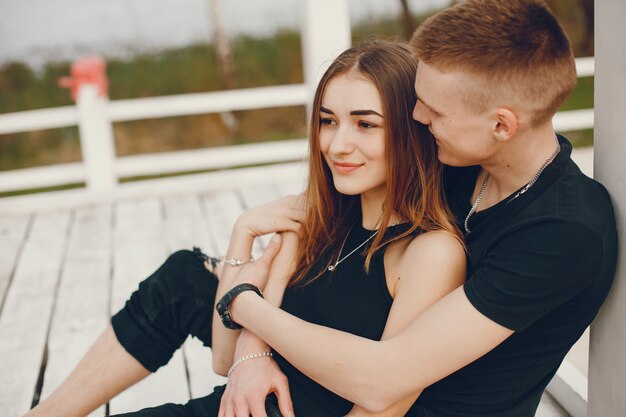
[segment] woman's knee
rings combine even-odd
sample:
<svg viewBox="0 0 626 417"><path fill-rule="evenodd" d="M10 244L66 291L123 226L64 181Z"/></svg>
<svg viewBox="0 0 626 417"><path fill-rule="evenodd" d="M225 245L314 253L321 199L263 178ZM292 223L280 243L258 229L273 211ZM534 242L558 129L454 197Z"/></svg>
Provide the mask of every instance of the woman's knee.
<svg viewBox="0 0 626 417"><path fill-rule="evenodd" d="M202 253L199 249L195 248L192 250L180 250L175 252L170 255L162 266L154 275L155 284L161 287L161 291L170 296L167 298L181 298L192 299L199 298L203 300L208 300L214 298L217 287L217 278L216 274L207 269L205 265L207 256Z"/></svg>

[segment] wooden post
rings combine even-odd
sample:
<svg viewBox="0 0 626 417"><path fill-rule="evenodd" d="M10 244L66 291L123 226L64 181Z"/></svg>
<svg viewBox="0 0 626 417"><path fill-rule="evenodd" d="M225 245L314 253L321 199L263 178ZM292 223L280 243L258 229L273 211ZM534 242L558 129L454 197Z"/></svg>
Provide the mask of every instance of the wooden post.
<svg viewBox="0 0 626 417"><path fill-rule="evenodd" d="M351 32L348 0L303 0L302 33L302 50L304 65L304 77L310 93L311 98L319 80L330 63L344 50L351 46Z"/></svg>
<svg viewBox="0 0 626 417"><path fill-rule="evenodd" d="M95 193L113 190L117 184L117 180L114 163L115 159L114 140L112 125L108 117L108 97L99 94L97 86L90 84L83 84L78 91L77 106L79 117L79 130L83 162L85 166L86 180L88 190Z"/></svg>
<svg viewBox="0 0 626 417"><path fill-rule="evenodd" d="M109 117L108 101L108 81L106 77L104 60L96 55L76 60L71 67L71 77L64 77L59 80L59 86L71 89L71 96L76 102L79 118L79 130L87 187L90 192L105 192L114 189L118 183L115 171L115 150L112 124Z"/></svg>
<svg viewBox="0 0 626 417"><path fill-rule="evenodd" d="M626 13L626 1L596 1L595 59L596 63L595 92L595 120L594 143L595 162L594 177L604 184L610 192L616 212L620 243L618 269L614 284L604 305L591 327L590 348L588 417L613 417L624 416L626 412L626 396L624 392L626 385L626 301L626 223L626 165L623 160L626 155L626 144L624 140L626 105L626 84L623 79L626 72L626 45L623 41L626 37L626 27L623 23Z"/></svg>

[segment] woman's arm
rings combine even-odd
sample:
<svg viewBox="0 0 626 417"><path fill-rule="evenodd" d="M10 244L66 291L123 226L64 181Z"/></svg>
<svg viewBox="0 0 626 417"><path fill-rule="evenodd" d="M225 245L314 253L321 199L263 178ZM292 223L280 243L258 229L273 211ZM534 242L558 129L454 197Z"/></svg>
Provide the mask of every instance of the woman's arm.
<svg viewBox="0 0 626 417"><path fill-rule="evenodd" d="M297 247L297 236L294 232L298 232L304 215L298 196L289 196L279 200L248 210L240 216L234 226L226 258L234 258L246 261L250 259L252 247L255 237L278 231L292 231L294 237L287 237L285 241L285 247L281 250L281 254L271 269L271 274L277 277L276 281L278 286L282 285L280 281L289 278L291 265L293 261ZM224 376L232 364L236 341L241 331L227 329L223 326L218 314L213 314L212 327L212 365L214 372ZM240 267L234 267L226 263L220 275L216 293L215 304L231 287ZM278 306L282 297L283 288L276 292L267 288L269 297L275 296L271 293L278 294Z"/></svg>
<svg viewBox="0 0 626 417"><path fill-rule="evenodd" d="M458 288L427 309L404 330L395 336L383 341L374 341L339 331L308 323L270 305L255 294L247 291L235 298L229 307L234 320L259 336L277 350L291 363L311 378L337 394L371 411L380 412L450 374L485 354L510 336L513 332L482 315L468 300L462 288ZM263 283L267 275L267 268L280 246L279 242L271 242L260 262L242 269L235 282ZM420 256L434 264L445 266L450 260L449 255L427 248Z"/></svg>
<svg viewBox="0 0 626 417"><path fill-rule="evenodd" d="M266 396L271 392L275 392L277 396L281 413L285 416L293 415L293 411L287 378L282 372L274 360L270 357L264 357L240 363L230 375L226 389L222 397L219 416L228 417L239 415L254 415L263 410ZM277 306L281 304L284 291L295 269L296 254L300 238L294 232L286 232L281 234L284 242L270 270L270 277L264 292L265 299L271 304ZM235 360L250 354L269 351L269 345L252 333L244 329L237 340L234 358Z"/></svg>
<svg viewBox="0 0 626 417"><path fill-rule="evenodd" d="M397 335L403 331L422 313L430 306L461 285L465 278L465 262L464 249L458 240L447 232L439 231L434 231L419 235L411 241L408 247L396 246L388 249L385 258L385 271L388 283L392 285L391 291L394 301L381 340L386 340ZM420 394L421 390L412 394L381 413L372 413L356 404L348 416L355 417L375 416L380 417L399 417L404 416ZM439 265L422 256L430 250L437 251L447 256L447 260L444 265Z"/></svg>

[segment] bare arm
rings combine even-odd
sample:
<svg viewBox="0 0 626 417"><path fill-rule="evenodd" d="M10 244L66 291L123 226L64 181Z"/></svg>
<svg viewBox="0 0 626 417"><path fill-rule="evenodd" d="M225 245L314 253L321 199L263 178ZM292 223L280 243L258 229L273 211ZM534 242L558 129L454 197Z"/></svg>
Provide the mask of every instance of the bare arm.
<svg viewBox="0 0 626 417"><path fill-rule="evenodd" d="M297 196L289 196L273 202L250 209L240 216L234 226L226 258L236 258L246 262L251 256L252 245L255 237L277 231L291 231L294 236L285 238L285 245L277 262L270 268L270 274L277 277L271 285L284 285L281 281L289 278L297 244L297 236L294 232L299 231L300 223L304 215ZM215 372L220 375L224 375L232 364L236 341L241 331L226 329L222 324L218 314L213 314L212 327L213 336L212 355L212 365ZM233 283L241 267L235 267L225 264L220 277L216 293L215 304L229 290L235 285ZM273 305L279 305L284 286L278 291L268 288L262 288L268 291L269 302L276 301L271 299L275 293L278 301Z"/></svg>
<svg viewBox="0 0 626 417"><path fill-rule="evenodd" d="M281 413L286 416L293 415L293 411L287 378L282 372L274 360L268 356L240 363L229 377L228 383L220 404L220 417L231 417L235 415L263 415L265 399L270 392L275 392L277 396ZM269 280L265 288L265 298L271 305L280 306L286 286L295 269L295 259L299 237L293 232L282 233L284 243L271 268ZM262 340L252 333L244 329L237 340L234 358L235 360L250 354L268 351L270 347Z"/></svg>
<svg viewBox="0 0 626 417"><path fill-rule="evenodd" d="M489 319L476 310L468 300L462 288L458 288L428 308L405 329L393 337L377 342L339 331L308 323L272 306L251 292L242 293L231 304L233 319L256 334L271 345L296 367L323 386L370 411L380 412L420 391L485 354L510 336L514 332ZM262 268L260 264L243 269L237 278L238 282L264 281ZM429 259L437 259L438 253L429 253ZM315 341L315 349L311 349L311 341ZM263 262L271 261L270 254ZM268 248L272 254L276 248Z"/></svg>
<svg viewBox="0 0 626 417"><path fill-rule="evenodd" d="M464 249L455 237L445 232L436 231L423 234L413 239L407 248L403 250L398 260L389 250L386 256L385 269L388 281L393 278L396 283L393 291L394 301L381 340L386 340L398 335L403 331L422 313L429 307L461 285L465 278L465 256ZM382 412L371 412L358 405L354 407L348 416L397 417L404 416L420 394L420 389ZM433 258L433 252L441 255ZM387 257L392 259L387 263ZM397 268L392 267L397 264Z"/></svg>

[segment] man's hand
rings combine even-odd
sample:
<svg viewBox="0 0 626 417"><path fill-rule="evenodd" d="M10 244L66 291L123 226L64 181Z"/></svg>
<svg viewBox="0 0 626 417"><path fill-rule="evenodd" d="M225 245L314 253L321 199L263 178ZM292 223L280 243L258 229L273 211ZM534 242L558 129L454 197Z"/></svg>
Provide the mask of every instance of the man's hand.
<svg viewBox="0 0 626 417"><path fill-rule="evenodd" d="M218 417L263 417L267 417L265 409L265 398L271 393L275 393L277 397L280 411L283 416L290 417L294 416L287 378L282 372L274 360L270 356L246 361L240 364L234 369L229 377L225 392L222 397Z"/></svg>

